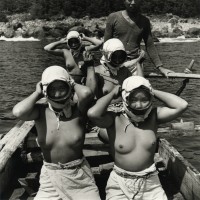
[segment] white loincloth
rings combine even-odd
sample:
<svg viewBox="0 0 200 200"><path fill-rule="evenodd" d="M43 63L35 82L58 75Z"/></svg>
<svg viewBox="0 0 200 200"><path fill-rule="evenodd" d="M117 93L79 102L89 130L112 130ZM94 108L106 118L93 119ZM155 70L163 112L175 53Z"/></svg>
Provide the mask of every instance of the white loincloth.
<svg viewBox="0 0 200 200"><path fill-rule="evenodd" d="M142 50L140 50L139 53L139 57L134 59L129 60L124 63L123 66L127 67L132 74L133 75L138 75L137 72L137 67L140 66L143 71L143 63L140 62L141 59L144 58L145 54L146 53Z"/></svg>
<svg viewBox="0 0 200 200"><path fill-rule="evenodd" d="M155 165L155 163L148 168L142 171L138 172L129 172L124 170L120 168L115 165L112 172L111 173L107 183L106 192L106 200L160 200L167 200L167 198L165 193L161 185Z"/></svg>
<svg viewBox="0 0 200 200"><path fill-rule="evenodd" d="M84 157L83 159L79 159L65 164L60 163L56 164L44 162L41 170L40 181L40 187L38 192L34 200L91 200L100 200L99 192L94 179L92 172L88 163Z"/></svg>

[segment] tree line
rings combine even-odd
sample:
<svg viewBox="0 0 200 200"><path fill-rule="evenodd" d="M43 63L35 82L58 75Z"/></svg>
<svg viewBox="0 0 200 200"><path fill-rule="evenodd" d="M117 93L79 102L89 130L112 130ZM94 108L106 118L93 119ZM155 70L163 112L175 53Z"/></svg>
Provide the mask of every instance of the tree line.
<svg viewBox="0 0 200 200"><path fill-rule="evenodd" d="M123 0L0 0L0 22L4 18L6 21L6 15L10 15L18 13L30 13L31 19L51 19L52 16L60 15L67 16L71 16L76 18L80 18L86 16L94 17L98 18L99 17L106 16L110 13L116 11L124 9ZM162 14L171 13L178 16L183 17L194 17L200 15L200 0L167 0L163 1L157 0L141 0L142 4L141 8L143 13L150 14Z"/></svg>

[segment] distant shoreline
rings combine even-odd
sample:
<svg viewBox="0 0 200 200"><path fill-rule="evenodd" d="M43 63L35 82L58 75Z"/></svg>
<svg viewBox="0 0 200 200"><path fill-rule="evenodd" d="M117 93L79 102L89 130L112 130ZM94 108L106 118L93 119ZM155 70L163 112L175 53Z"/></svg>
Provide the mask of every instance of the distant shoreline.
<svg viewBox="0 0 200 200"><path fill-rule="evenodd" d="M181 37L173 38L157 38L157 41L154 42L159 43L184 43L191 42L189 43L194 42L200 42L200 38L187 38L180 36ZM20 36L21 37L6 38L3 36L0 37L0 42L4 42L2 41L9 42L40 42L41 40L37 38L30 37L28 38L24 38ZM144 45L143 43L140 45ZM51 39L52 41L52 38Z"/></svg>
<svg viewBox="0 0 200 200"><path fill-rule="evenodd" d="M66 17L65 19L52 21L42 20L25 21L21 20L19 16L12 16L7 23L0 22L0 36L3 36L7 38L12 38L19 37L28 38L32 37L38 39L58 39L64 37L71 28L75 30L82 31L89 35L94 35L94 32L97 31L103 32L105 30L105 26L107 17L95 18L85 17L80 19L76 19L71 17ZM175 38L179 37L192 38L200 38L200 19L196 18L181 18L177 16L171 14L161 15L162 16L155 15L147 16L150 20L152 27L152 33L155 38Z"/></svg>

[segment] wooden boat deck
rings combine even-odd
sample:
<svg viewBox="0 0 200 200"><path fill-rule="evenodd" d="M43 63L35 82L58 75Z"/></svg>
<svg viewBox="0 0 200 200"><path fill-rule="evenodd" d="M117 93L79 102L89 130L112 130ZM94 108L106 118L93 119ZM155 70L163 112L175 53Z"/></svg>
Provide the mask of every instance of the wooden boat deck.
<svg viewBox="0 0 200 200"><path fill-rule="evenodd" d="M0 163L0 179L9 182L9 186L6 192L0 195L1 200L27 199L29 200L33 199L39 186L39 174L42 163L42 158L40 150L35 141L36 136L36 132L35 128L31 122L24 124L20 122L17 126L6 135L0 142L0 159L4 153L10 151L9 155L3 160L6 164L4 168ZM200 200L200 191L198 192L200 185L200 173L178 153L179 152L164 139L161 139L159 143L158 153L156 153L155 160L159 173L160 180L169 200L183 200L185 199L190 200L191 198L195 200ZM96 132L86 134L84 149L84 155L91 165L94 176L102 198L102 200L105 199L105 188L108 177L113 165L112 159L109 154L108 145L103 144L98 138ZM20 145L16 145L10 149L8 144L5 145L6 141L9 141L13 134L19 133L20 139L16 140ZM167 132L170 130L161 128L159 132ZM0 189L4 188L3 181L0 184ZM28 135L25 140L21 139ZM6 161L7 158L9 162Z"/></svg>

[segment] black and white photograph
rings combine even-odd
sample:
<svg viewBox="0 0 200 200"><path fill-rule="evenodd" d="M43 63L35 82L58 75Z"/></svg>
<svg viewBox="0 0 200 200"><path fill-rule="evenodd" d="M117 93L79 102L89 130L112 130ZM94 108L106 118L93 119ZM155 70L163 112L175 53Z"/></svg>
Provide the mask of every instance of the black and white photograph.
<svg viewBox="0 0 200 200"><path fill-rule="evenodd" d="M153 0L0 0L0 137L0 200L200 200L200 12L200 0L169 0L163 1Z"/></svg>

